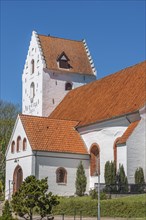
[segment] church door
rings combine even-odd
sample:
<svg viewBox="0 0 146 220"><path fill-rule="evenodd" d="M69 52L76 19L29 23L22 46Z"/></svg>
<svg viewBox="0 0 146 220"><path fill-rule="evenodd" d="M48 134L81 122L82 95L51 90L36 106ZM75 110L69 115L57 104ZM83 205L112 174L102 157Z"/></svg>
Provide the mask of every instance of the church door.
<svg viewBox="0 0 146 220"><path fill-rule="evenodd" d="M18 165L15 169L13 176L13 193L14 193L19 190L20 187L22 183L23 179L23 175L22 168Z"/></svg>

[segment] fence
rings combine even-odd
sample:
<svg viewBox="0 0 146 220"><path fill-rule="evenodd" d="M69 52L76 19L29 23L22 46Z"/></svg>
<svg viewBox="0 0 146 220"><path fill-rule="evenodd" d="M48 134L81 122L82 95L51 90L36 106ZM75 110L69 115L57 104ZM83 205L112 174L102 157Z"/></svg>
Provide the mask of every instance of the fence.
<svg viewBox="0 0 146 220"><path fill-rule="evenodd" d="M103 192L110 194L135 194L146 193L146 184L114 184L106 185L102 183L100 183L100 191ZM98 185L99 184L95 183L95 188L97 192L98 190Z"/></svg>

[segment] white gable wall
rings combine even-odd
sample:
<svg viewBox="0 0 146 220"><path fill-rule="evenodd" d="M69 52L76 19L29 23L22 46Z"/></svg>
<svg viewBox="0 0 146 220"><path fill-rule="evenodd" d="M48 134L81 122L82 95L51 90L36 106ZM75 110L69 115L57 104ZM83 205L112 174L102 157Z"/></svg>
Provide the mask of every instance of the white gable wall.
<svg viewBox="0 0 146 220"><path fill-rule="evenodd" d="M142 117L141 121L139 123L135 129L132 134L127 141L127 158L128 176L128 181L129 183L133 183L135 182L134 177L135 171L138 167L142 167L144 172L145 179L146 181L146 118Z"/></svg>
<svg viewBox="0 0 146 220"><path fill-rule="evenodd" d="M27 56L23 72L22 79L22 113L24 114L40 116L48 116L56 107L62 100L69 91L65 91L65 82L69 82L73 84L73 89L90 82L95 80L97 76L92 75L73 73L62 73L63 69L59 72L56 73L46 69L46 65L39 39L37 33L33 31ZM32 82L35 86L34 93L34 97L35 98L31 99L31 87ZM32 65L31 63L34 59L34 73L32 73Z"/></svg>
<svg viewBox="0 0 146 220"><path fill-rule="evenodd" d="M85 174L87 178L87 187L86 189L88 192L89 188L89 183L88 179L89 173L89 155L70 154L66 153L37 152L36 161L36 174L37 178L41 179L47 177L48 177L49 192L50 191L54 193L52 194L57 194L63 196L65 196L74 195L76 190L75 188L75 184L77 168L81 160L82 162L85 170ZM66 169L67 173L67 183L65 184L60 184L56 183L56 171L58 167L62 167Z"/></svg>
<svg viewBox="0 0 146 220"><path fill-rule="evenodd" d="M5 198L8 199L9 194L9 190L10 190L11 195L13 191L13 177L14 171L18 164L19 165L20 165L23 171L23 180L28 176L32 174L32 151L28 140L19 116L18 116L10 141L7 149L6 156L6 172L5 191ZM17 137L20 136L23 143L23 139L26 138L27 140L27 147L26 151L23 151L22 148L22 143L21 146L20 152L16 152L16 149ZM11 147L12 141L15 141L15 152L13 153L11 153ZM11 189L9 189L9 186L10 186ZM17 162L14 161L17 160Z"/></svg>
<svg viewBox="0 0 146 220"><path fill-rule="evenodd" d="M27 56L23 72L22 79L22 113L24 114L33 115L42 116L42 79L43 69L46 65L45 64L44 57L43 59L41 47L36 32L33 31ZM35 93L34 98L32 103L31 101L30 86L33 82L35 86ZM32 66L31 61L34 60L34 73L32 73Z"/></svg>

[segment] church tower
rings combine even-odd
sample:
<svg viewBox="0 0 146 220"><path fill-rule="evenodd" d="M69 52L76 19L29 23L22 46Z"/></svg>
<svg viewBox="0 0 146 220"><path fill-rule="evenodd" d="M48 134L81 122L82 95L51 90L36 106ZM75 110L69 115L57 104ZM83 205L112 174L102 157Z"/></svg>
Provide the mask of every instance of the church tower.
<svg viewBox="0 0 146 220"><path fill-rule="evenodd" d="M40 116L48 116L57 106L62 100L69 91L78 87L86 84L96 79L96 71L85 40L81 41L70 40L66 39L49 36L40 35L33 31L23 72L22 77L22 113L24 114Z"/></svg>

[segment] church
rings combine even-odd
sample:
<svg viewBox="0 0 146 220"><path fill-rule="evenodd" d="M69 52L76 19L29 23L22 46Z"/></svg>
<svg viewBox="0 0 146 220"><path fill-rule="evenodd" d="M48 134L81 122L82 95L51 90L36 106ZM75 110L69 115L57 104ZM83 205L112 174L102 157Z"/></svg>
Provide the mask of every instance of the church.
<svg viewBox="0 0 146 220"><path fill-rule="evenodd" d="M80 41L41 35L33 31L26 59L22 76L22 114L18 115L14 127L6 152L6 179L5 198L11 198L12 194L18 190L23 180L30 175L35 175L38 180L48 176L49 191L55 194L65 196L74 195L76 190L75 187L76 173L78 165L82 161L87 179L86 194L89 190L94 188L97 181L97 175L100 175L100 181L104 184L104 170L106 161L115 161L117 170L118 170L119 164L123 165L128 179L128 183L134 183L134 177L135 171L138 167L142 167L144 171L144 175L146 180L146 77L146 61L139 63L98 80L96 78L96 70L89 49L85 40Z"/></svg>

